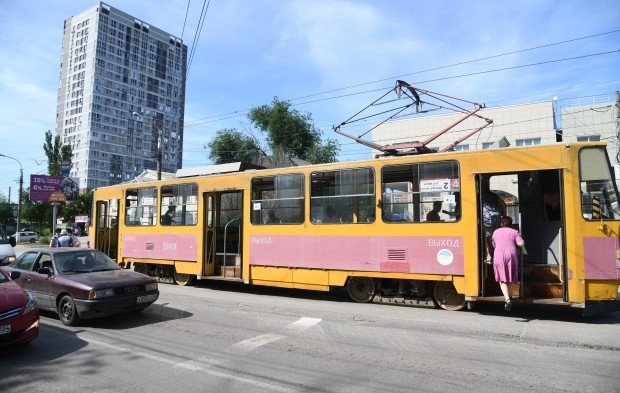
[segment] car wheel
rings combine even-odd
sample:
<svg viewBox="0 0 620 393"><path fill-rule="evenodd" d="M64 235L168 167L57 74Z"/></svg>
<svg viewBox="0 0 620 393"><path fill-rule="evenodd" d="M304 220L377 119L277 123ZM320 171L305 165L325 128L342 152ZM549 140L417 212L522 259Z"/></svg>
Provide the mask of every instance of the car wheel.
<svg viewBox="0 0 620 393"><path fill-rule="evenodd" d="M80 319L76 309L75 304L71 296L67 295L60 300L58 306L58 310L59 318L63 324L69 326L73 326L77 324Z"/></svg>
<svg viewBox="0 0 620 393"><path fill-rule="evenodd" d="M32 238L28 241L31 243L35 243L36 240L33 238Z"/></svg>

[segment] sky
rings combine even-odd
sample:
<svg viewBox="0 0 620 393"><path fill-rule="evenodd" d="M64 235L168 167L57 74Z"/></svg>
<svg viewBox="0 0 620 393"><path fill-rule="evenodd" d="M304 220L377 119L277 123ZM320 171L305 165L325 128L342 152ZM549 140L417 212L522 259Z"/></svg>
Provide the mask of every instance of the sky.
<svg viewBox="0 0 620 393"><path fill-rule="evenodd" d="M210 164L205 146L220 129L231 128L256 134L245 116L250 108L271 103L274 97L289 101L300 113L309 113L325 139L337 139L341 144L340 161L370 158L369 149L336 135L331 126L341 123L386 92L399 79L421 88L483 103L490 107L551 100L556 97L560 100L613 94L620 89L620 7L617 0L583 1L440 1L421 2L406 0L379 1L351 0L209 0L204 25L195 45L198 20L204 3L199 0L110 0L108 4L183 39L190 51L196 47L187 78L183 168ZM46 130L54 132L63 23L64 19L95 5L96 1L70 0L0 0L0 153L18 159L23 167L25 189L29 184L30 174L46 174L47 165L42 146ZM0 156L0 194L7 198L10 186L13 202L18 190L19 163ZM365 130L351 130L356 135Z"/></svg>

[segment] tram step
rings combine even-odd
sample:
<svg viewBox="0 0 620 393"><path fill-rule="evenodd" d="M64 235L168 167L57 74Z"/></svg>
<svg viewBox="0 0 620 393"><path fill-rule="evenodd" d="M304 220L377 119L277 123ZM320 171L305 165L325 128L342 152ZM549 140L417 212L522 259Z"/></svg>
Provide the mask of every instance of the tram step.
<svg viewBox="0 0 620 393"><path fill-rule="evenodd" d="M523 276L525 282L550 283L561 283L561 277L560 266L554 265L528 265L524 265Z"/></svg>
<svg viewBox="0 0 620 393"><path fill-rule="evenodd" d="M524 285L524 296L528 298L563 298L563 285L560 283L530 283L526 282Z"/></svg>

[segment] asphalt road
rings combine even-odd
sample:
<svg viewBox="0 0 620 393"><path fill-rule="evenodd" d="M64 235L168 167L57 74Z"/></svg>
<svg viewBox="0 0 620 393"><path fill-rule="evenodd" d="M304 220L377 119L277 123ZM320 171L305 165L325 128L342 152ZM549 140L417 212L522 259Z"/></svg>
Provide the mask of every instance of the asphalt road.
<svg viewBox="0 0 620 393"><path fill-rule="evenodd" d="M28 346L0 350L0 377L3 392L61 392L82 391L107 392L443 392L587 392L617 392L620 385L620 311L595 318L583 319L568 310L517 308L507 315L499 304L481 305L472 311L451 312L433 309L350 303L343 292L323 293L257 287L221 282L204 282L195 288L161 284L161 299L141 313L86 321L79 327L69 328L61 325L54 314L43 314L40 337Z"/></svg>

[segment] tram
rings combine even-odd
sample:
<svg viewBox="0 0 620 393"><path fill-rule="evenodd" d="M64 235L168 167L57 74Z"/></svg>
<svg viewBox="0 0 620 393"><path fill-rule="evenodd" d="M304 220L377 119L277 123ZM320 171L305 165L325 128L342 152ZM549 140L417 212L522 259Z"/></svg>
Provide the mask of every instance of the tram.
<svg viewBox="0 0 620 393"><path fill-rule="evenodd" d="M124 266L179 285L189 285L195 280L225 280L257 285L324 291L343 286L355 302L382 302L407 305L437 305L448 310L458 310L484 300L503 301L498 283L494 281L492 267L485 263L485 237L483 195L491 191L500 197L525 241L528 255L521 255L519 298L525 303L575 307L590 311L615 308L620 280L620 210L618 192L604 143L592 142L502 148L477 151L458 151L273 169L245 170L238 165L211 166L203 173L191 174L180 170L174 179L103 187L94 190L94 215L89 232L91 244Z"/></svg>

